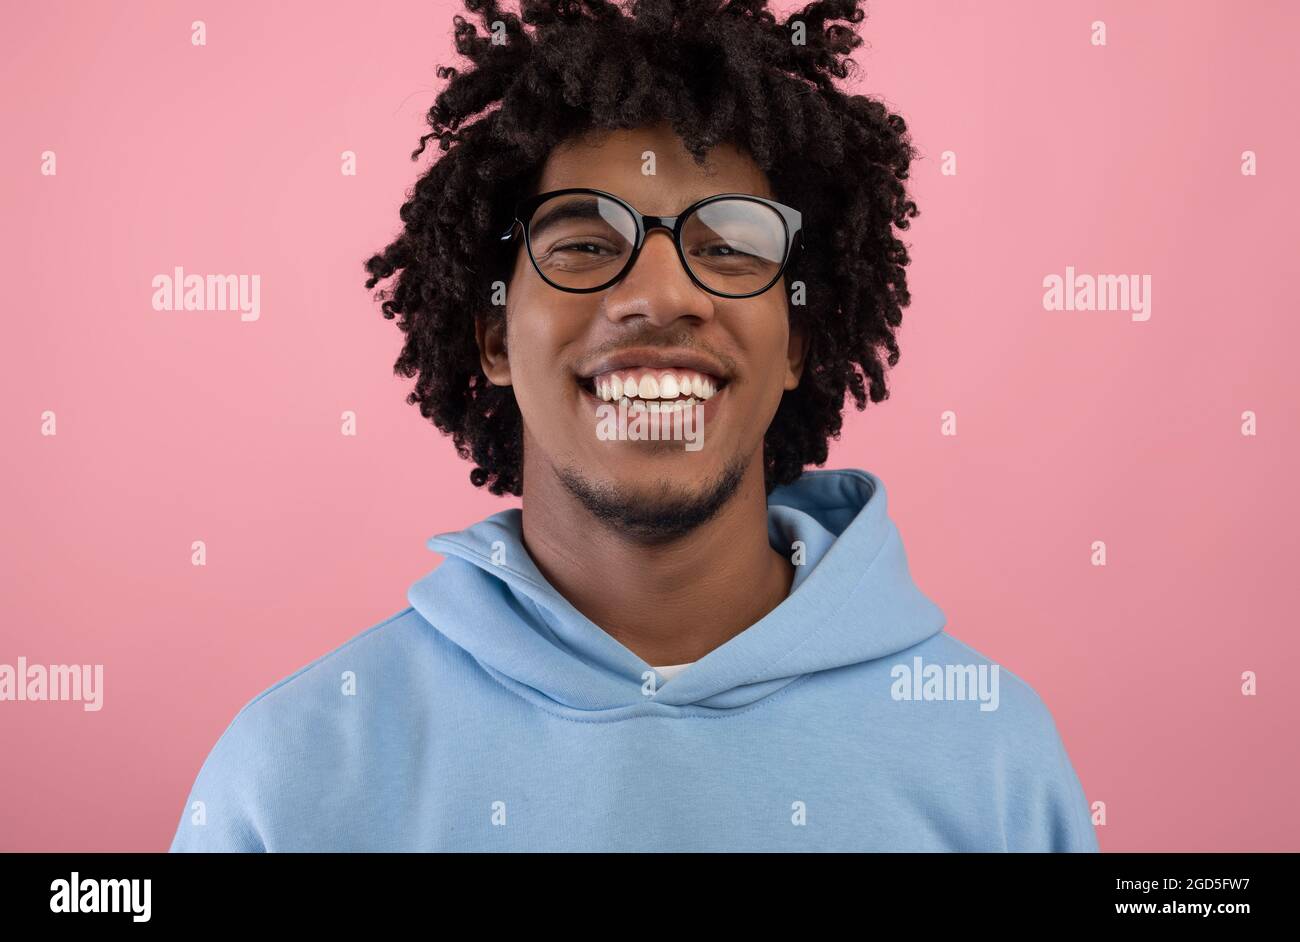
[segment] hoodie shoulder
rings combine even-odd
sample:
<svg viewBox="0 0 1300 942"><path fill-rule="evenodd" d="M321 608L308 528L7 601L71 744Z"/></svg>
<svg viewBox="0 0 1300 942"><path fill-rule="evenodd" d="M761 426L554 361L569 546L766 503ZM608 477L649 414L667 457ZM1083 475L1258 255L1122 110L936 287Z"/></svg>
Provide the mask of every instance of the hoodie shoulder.
<svg viewBox="0 0 1300 942"><path fill-rule="evenodd" d="M1001 665L997 665L996 709L984 714L964 712L968 720L952 733L966 748L975 747L994 765L1000 821L1007 851L1040 852L1097 852L1099 848L1085 792L1072 764L1050 709L1030 684ZM984 666L991 670L996 663L945 630L910 651L933 663Z"/></svg>
<svg viewBox="0 0 1300 942"><path fill-rule="evenodd" d="M360 685L389 685L414 648L429 637L424 620L409 607L366 630L258 693L238 711L204 760L186 802L169 851L261 852L274 849L270 837L302 829L319 810L311 805L313 783L324 780L319 766L331 761L328 745L344 742L357 721L349 722L346 711L333 708L349 699Z"/></svg>

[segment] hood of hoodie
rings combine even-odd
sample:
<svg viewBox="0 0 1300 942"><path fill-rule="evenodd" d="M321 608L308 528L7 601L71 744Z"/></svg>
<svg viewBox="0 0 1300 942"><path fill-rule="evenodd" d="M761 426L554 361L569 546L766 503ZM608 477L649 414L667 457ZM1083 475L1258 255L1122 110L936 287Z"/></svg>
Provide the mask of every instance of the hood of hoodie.
<svg viewBox="0 0 1300 942"><path fill-rule="evenodd" d="M946 616L912 581L897 528L888 515L885 485L874 473L856 469L817 470L772 491L767 500L770 544L789 559L795 540L803 543L804 559L788 597L768 614L658 688L647 686L648 664L572 606L540 573L522 543L521 509L508 508L462 530L433 536L426 546L447 557L437 569L410 586L408 602L437 631L466 652L500 682L541 706L585 714L587 718L618 719L641 712L666 714L743 708L810 673L831 670L896 654L942 631Z"/></svg>

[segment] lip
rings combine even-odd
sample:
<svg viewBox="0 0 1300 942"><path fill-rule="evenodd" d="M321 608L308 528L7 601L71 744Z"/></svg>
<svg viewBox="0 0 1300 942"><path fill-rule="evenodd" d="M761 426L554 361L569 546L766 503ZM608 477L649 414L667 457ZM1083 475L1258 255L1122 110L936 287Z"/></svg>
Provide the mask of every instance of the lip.
<svg viewBox="0 0 1300 942"><path fill-rule="evenodd" d="M585 380L601 374L620 369L642 366L657 369L681 368L698 372L710 376L721 391L730 380L725 368L712 358L690 350L661 348L638 348L623 350L600 359L585 372L578 374L579 378Z"/></svg>

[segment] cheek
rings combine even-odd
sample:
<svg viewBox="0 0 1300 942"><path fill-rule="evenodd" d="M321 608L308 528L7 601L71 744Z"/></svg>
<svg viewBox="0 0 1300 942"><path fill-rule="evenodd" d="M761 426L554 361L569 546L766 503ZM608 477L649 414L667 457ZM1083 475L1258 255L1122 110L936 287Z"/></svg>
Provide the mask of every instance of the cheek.
<svg viewBox="0 0 1300 942"><path fill-rule="evenodd" d="M747 312L744 346L754 376L765 389L775 383L778 387L783 382L788 363L789 337L788 307L783 296L777 296L775 303L765 304L762 308ZM779 388L774 395L779 398L780 392Z"/></svg>
<svg viewBox="0 0 1300 942"><path fill-rule="evenodd" d="M541 422L560 397L578 393L577 386L572 382L571 367L581 343L586 314L575 305L544 284L539 287L534 279L524 279L511 293L507 316L507 343L516 398L527 419L532 411Z"/></svg>

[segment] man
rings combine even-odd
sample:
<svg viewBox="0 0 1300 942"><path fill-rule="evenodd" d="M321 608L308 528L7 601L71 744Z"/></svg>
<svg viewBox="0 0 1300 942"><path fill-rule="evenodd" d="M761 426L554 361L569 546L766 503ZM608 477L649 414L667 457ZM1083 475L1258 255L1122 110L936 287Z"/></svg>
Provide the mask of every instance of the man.
<svg viewBox="0 0 1300 942"><path fill-rule="evenodd" d="M397 371L419 378L410 399L476 463L471 482L524 503L428 543L447 560L409 589L409 607L261 693L236 716L201 769L172 845L174 850L960 850L1097 850L1084 795L1047 709L1030 687L944 632L944 613L913 584L881 479L864 470L803 470L826 461L828 438L838 437L844 396L885 398L884 367L895 363L908 253L892 232L917 213L903 185L913 153L902 120L868 98L844 96L830 82L859 38L833 20L860 21L856 2L816 3L781 25L762 6L642 2L631 15L609 5L529 4L526 24L488 4L481 17L493 43L459 20L456 47L476 65L439 96L429 120L446 153L424 176L401 211L406 230L368 265L371 287L396 275L382 308L407 334Z"/></svg>

